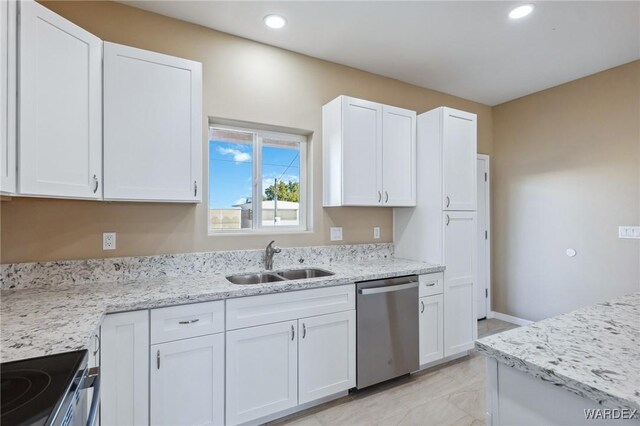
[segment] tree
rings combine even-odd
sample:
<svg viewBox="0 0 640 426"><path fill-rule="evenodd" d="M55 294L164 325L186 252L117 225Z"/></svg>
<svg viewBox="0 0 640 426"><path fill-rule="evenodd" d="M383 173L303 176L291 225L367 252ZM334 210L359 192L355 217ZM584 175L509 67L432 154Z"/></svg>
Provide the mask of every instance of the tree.
<svg viewBox="0 0 640 426"><path fill-rule="evenodd" d="M286 182L282 181L277 181L277 199L280 201L284 201L299 202L299 182L291 181ZM276 194L275 183L265 189L265 200L274 200Z"/></svg>

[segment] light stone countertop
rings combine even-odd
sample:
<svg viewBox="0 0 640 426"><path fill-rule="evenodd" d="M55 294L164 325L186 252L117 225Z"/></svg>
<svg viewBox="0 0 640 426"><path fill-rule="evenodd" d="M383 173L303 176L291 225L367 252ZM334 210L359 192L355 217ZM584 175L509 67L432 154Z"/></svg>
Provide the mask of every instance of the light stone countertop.
<svg viewBox="0 0 640 426"><path fill-rule="evenodd" d="M209 301L231 298L347 284L357 281L386 278L396 276L442 272L444 267L400 259L386 259L344 263L290 265L291 268L316 267L333 271L335 275L327 277L251 285L235 285L226 280L223 274L176 277L163 277L125 282L111 282L56 285L52 283L48 287L13 290L1 290L0 295L0 361L4 362L88 348L91 337L102 321L103 316L108 313Z"/></svg>
<svg viewBox="0 0 640 426"><path fill-rule="evenodd" d="M476 349L485 355L496 359L502 363L581 396L595 401L608 408L640 409L640 293L635 293L617 299L544 320L533 324L480 339L476 343Z"/></svg>

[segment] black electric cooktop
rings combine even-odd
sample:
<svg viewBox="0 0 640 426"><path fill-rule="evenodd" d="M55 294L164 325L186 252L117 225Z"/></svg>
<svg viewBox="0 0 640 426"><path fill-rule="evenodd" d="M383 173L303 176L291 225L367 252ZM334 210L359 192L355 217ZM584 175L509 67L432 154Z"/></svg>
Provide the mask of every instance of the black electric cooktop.
<svg viewBox="0 0 640 426"><path fill-rule="evenodd" d="M83 368L86 363L87 350L70 352L0 364L0 422L2 426L25 425L44 425L51 424L73 382L77 372Z"/></svg>

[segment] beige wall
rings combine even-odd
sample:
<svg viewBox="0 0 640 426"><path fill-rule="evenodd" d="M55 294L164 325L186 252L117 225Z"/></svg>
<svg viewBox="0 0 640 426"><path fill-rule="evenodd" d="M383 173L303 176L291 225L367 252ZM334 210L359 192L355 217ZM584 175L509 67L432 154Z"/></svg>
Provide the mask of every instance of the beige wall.
<svg viewBox="0 0 640 426"><path fill-rule="evenodd" d="M490 107L372 74L257 43L112 2L46 2L46 6L106 40L192 59L203 63L205 116L227 118L304 129L313 132L311 147L313 175L314 231L304 234L268 236L207 236L207 202L200 205L156 204L25 199L16 198L1 203L1 263L43 260L71 259L252 248L262 248L273 236L281 246L297 246L329 244L329 226L344 226L344 243L387 242L392 240L392 208L343 208L321 209L321 106L342 93L415 110L420 113L444 104L479 114L479 151L490 154L492 142L492 112ZM117 251L103 252L101 246L102 231L117 231ZM373 226L381 226L381 240L372 240ZM203 142L206 148L206 132L203 126Z"/></svg>
<svg viewBox="0 0 640 426"><path fill-rule="evenodd" d="M537 320L583 306L609 299L616 295L640 290L640 240L618 240L618 225L640 225L640 61L631 63L503 104L493 109L494 138L492 158L493 310L532 320ZM578 255L571 259L564 252L569 248L575 249Z"/></svg>

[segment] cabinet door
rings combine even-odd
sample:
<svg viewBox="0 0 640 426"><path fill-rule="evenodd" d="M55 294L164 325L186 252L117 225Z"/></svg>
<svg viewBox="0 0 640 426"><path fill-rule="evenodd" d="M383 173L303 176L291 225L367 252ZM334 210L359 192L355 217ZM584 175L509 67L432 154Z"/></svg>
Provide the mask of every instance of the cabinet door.
<svg viewBox="0 0 640 426"><path fill-rule="evenodd" d="M443 210L476 211L476 162L477 154L476 127L477 123L476 115L448 108L443 108L442 156L443 174Z"/></svg>
<svg viewBox="0 0 640 426"><path fill-rule="evenodd" d="M476 240L476 212L444 212L443 248L444 260L446 267L444 274L444 331L445 356L453 355L473 348L477 333L475 286L476 278L476 255L477 251Z"/></svg>
<svg viewBox="0 0 640 426"><path fill-rule="evenodd" d="M419 352L420 366L443 358L444 353L443 346L443 335L444 331L443 324L443 294L425 297L419 299L419 310L420 314L419 327Z"/></svg>
<svg viewBox="0 0 640 426"><path fill-rule="evenodd" d="M416 202L416 112L395 107L383 105L383 137L382 141L383 149L383 197L382 201L384 205L393 206L414 206Z"/></svg>
<svg viewBox="0 0 640 426"><path fill-rule="evenodd" d="M101 378L102 382L101 397L101 419L103 425L149 425L149 314L147 310L107 315L102 323L101 332Z"/></svg>
<svg viewBox="0 0 640 426"><path fill-rule="evenodd" d="M151 346L150 360L151 370L151 411L151 425L224 425L224 333L215 334L180 340Z"/></svg>
<svg viewBox="0 0 640 426"><path fill-rule="evenodd" d="M17 51L17 1L0 1L0 192L6 194L13 194L16 190L16 114L17 99L16 95Z"/></svg>
<svg viewBox="0 0 640 426"><path fill-rule="evenodd" d="M352 388L356 385L355 376L356 369L355 338L355 310L301 319L298 322L300 335L299 340L299 405L312 401Z"/></svg>
<svg viewBox="0 0 640 426"><path fill-rule="evenodd" d="M343 205L360 205L369 206L382 205L382 105L377 103L348 97L343 97L342 114L343 123L342 134L342 173Z"/></svg>
<svg viewBox="0 0 640 426"><path fill-rule="evenodd" d="M235 330L226 333L226 425L233 425L246 422L293 407L297 405L297 388L298 378L297 371L298 339L297 320Z"/></svg>
<svg viewBox="0 0 640 426"><path fill-rule="evenodd" d="M33 1L20 2L19 53L19 142L20 146L19 165L19 193L26 195L94 199L101 199L102 156L102 40Z"/></svg>
<svg viewBox="0 0 640 426"><path fill-rule="evenodd" d="M203 141L202 114L202 69L201 63L112 43L104 43L104 114L105 198L122 200L181 201L191 202L200 201L202 196L201 161Z"/></svg>

